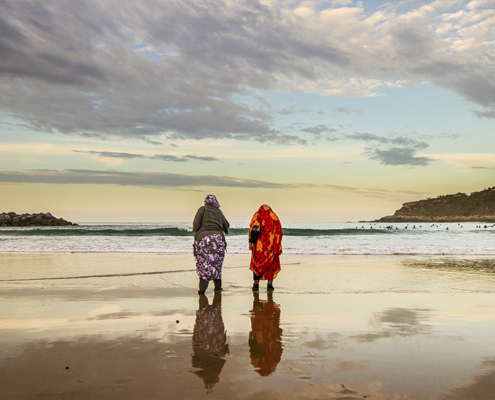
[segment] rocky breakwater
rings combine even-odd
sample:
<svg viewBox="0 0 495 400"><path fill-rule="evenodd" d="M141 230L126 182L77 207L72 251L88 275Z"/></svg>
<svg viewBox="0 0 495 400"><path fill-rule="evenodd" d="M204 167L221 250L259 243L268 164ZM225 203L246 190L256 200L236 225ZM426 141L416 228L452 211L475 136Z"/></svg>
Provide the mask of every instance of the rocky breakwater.
<svg viewBox="0 0 495 400"><path fill-rule="evenodd" d="M57 226L78 225L60 218L55 217L50 213L37 213L31 214L27 213L23 214L18 214L14 212L10 212L6 213L0 213L0 226Z"/></svg>

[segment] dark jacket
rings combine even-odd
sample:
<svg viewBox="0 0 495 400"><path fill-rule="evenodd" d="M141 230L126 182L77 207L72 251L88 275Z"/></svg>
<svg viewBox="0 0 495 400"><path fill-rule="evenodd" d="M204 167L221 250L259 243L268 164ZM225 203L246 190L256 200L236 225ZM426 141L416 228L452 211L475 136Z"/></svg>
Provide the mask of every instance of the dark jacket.
<svg viewBox="0 0 495 400"><path fill-rule="evenodd" d="M227 235L229 232L229 223L220 209L207 203L206 205L199 208L193 222L193 231L196 232L194 238L198 242L205 236L211 234L220 234L225 241L224 231Z"/></svg>

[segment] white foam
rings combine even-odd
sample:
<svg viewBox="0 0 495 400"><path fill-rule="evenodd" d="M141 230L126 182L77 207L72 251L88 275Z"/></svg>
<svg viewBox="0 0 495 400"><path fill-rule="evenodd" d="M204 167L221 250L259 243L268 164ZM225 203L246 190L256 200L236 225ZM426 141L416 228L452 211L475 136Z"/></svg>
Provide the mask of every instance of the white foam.
<svg viewBox="0 0 495 400"><path fill-rule="evenodd" d="M307 229L351 229L350 233L331 236L283 236L284 254L370 255L495 255L495 227L483 228L484 224L477 223L451 224L438 224L434 226L430 224L416 224L416 229L412 228L415 224L394 224L400 229L392 231L385 229L386 224L341 223L285 224L284 228ZM121 252L138 253L192 253L193 236L106 236L102 235L88 236L43 236L41 231L39 235L20 236L16 235L4 235L0 237L0 252L100 252L117 253ZM247 235L228 235L227 240L228 245L227 252L235 254L249 254ZM188 224L129 224L111 225L120 229L141 229L174 227L186 230L191 228ZM86 225L92 229L107 229L109 224ZM233 228L246 228L248 224L232 224ZM87 229L84 224L76 229Z"/></svg>

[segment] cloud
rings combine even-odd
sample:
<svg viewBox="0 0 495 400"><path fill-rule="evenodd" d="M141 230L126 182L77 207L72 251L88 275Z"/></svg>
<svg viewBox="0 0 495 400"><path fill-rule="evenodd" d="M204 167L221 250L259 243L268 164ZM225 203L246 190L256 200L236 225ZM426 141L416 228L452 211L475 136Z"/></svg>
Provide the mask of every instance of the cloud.
<svg viewBox="0 0 495 400"><path fill-rule="evenodd" d="M333 109L338 113L350 115L351 113L362 114L365 112L364 109L360 108L353 108L355 109L344 107L334 107Z"/></svg>
<svg viewBox="0 0 495 400"><path fill-rule="evenodd" d="M478 117L483 118L495 118L495 107L492 109L490 109L486 111L474 111L474 112Z"/></svg>
<svg viewBox="0 0 495 400"><path fill-rule="evenodd" d="M97 155L101 157L118 158L130 159L135 158L145 158L145 156L138 154L126 153L120 152L92 151L72 150L73 152L91 154Z"/></svg>
<svg viewBox="0 0 495 400"><path fill-rule="evenodd" d="M141 158L154 159L163 161L180 162L186 162L191 160L200 161L218 161L218 158L205 156L187 155L181 157L173 155L161 154L157 154L152 156L148 156L140 154L130 153L117 152L97 151L91 151L73 150L73 152L91 154L106 158L130 159L137 158Z"/></svg>
<svg viewBox="0 0 495 400"><path fill-rule="evenodd" d="M369 141L376 141L380 143L389 143L390 139L383 137L378 136L374 134L366 133L355 133L353 134L347 134L344 136L348 139L349 139L368 142Z"/></svg>
<svg viewBox="0 0 495 400"><path fill-rule="evenodd" d="M317 125L311 127L303 128L299 129L299 131L312 134L314 135L315 139L318 139L322 137L322 135L326 133L329 134L337 132L337 129L324 125ZM329 135L326 135L325 139L329 141L334 141L339 139Z"/></svg>
<svg viewBox="0 0 495 400"><path fill-rule="evenodd" d="M403 136L390 137L386 137L368 133L356 133L352 134L346 134L345 138L359 141L372 142L374 141L379 143L404 146L408 146L418 150L427 148L429 146L427 142L419 141Z"/></svg>
<svg viewBox="0 0 495 400"><path fill-rule="evenodd" d="M495 107L495 59L492 33L495 28L495 11L488 2L472 3L435 2L402 10L400 2L387 7L335 6L322 7L315 3L307 3L305 8L294 8L290 2L222 2L205 0L200 2L192 1L136 2L0 2L0 111L20 123L41 132L104 138L109 136L138 137L159 145L156 138L223 139L249 140L287 144L304 143L304 139L275 129L272 125L275 111L260 98L260 93L292 91L347 96L379 96L387 86L401 87L404 83L426 81L451 91L484 109L475 112L479 117L493 118ZM362 113L360 108L336 107L338 113ZM289 107L280 111L286 114L298 110ZM249 98L255 102L243 102L240 98Z"/></svg>
<svg viewBox="0 0 495 400"><path fill-rule="evenodd" d="M315 134L319 134L323 133L328 132L332 133L336 131L336 129L328 127L329 126L323 125L318 125L316 126L311 127L300 129L300 130L304 132Z"/></svg>
<svg viewBox="0 0 495 400"><path fill-rule="evenodd" d="M380 161L381 164L388 165L401 165L420 166L424 166L435 160L431 158L422 156L417 156L415 149L401 148L391 148L386 150L374 149L367 149L367 153L370 159Z"/></svg>
<svg viewBox="0 0 495 400"><path fill-rule="evenodd" d="M242 188L285 189L325 189L342 192L346 192L358 195L374 196L378 193L383 196L391 194L408 194L423 195L423 192L415 192L369 188L362 189L354 187L326 184L296 183L280 183L238 178L226 176L200 175L192 175L169 173L145 172L129 172L113 170L95 170L69 169L61 171L46 169L38 169L25 172L7 171L0 171L0 182L7 183L26 183L72 185L86 184L101 185L113 185L147 187L180 188L191 188L208 186Z"/></svg>
<svg viewBox="0 0 495 400"><path fill-rule="evenodd" d="M345 138L358 141L371 142L375 142L383 145L387 145L386 148L370 147L366 148L366 153L371 160L378 160L381 164L388 165L399 165L424 166L435 160L425 156L417 156L417 151L429 147L428 143L407 137L403 136L387 137L372 134L366 133L357 133L344 135Z"/></svg>
<svg viewBox="0 0 495 400"><path fill-rule="evenodd" d="M37 170L29 172L0 172L0 182L13 183L33 183L56 184L86 184L109 185L135 186L150 187L173 187L180 188L209 186L248 188L269 188L274 189L296 187L295 185L268 182L264 181L245 179L241 179L225 176L197 176L169 173L135 172L111 171L69 169L65 171Z"/></svg>

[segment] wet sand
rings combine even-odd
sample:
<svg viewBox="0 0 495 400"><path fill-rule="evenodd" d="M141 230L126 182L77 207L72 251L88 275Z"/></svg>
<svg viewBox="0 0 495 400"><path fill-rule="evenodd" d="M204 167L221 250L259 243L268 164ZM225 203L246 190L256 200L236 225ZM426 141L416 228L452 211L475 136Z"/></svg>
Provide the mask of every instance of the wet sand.
<svg viewBox="0 0 495 400"><path fill-rule="evenodd" d="M495 399L495 293L487 286L493 282L492 259L440 259L377 257L288 257L271 296L264 289L255 297L249 290L249 275L236 265L243 257L232 257L224 272L227 291L215 296L210 289L205 297L196 295L195 278L186 257L182 265L179 259L138 257L68 254L48 260L31 255L32 266L25 255L2 256L1 276L14 281L0 283L0 390L4 399L54 398L63 399L196 399L205 397L223 399L291 398L312 399ZM113 277L20 281L26 279L45 277L104 275L95 267L81 268L90 260L107 266L105 272L112 271L117 258L125 273L147 273L169 268L162 261L169 260L179 272L164 273L168 281L159 280L160 274ZM19 261L26 267L19 272Z"/></svg>

